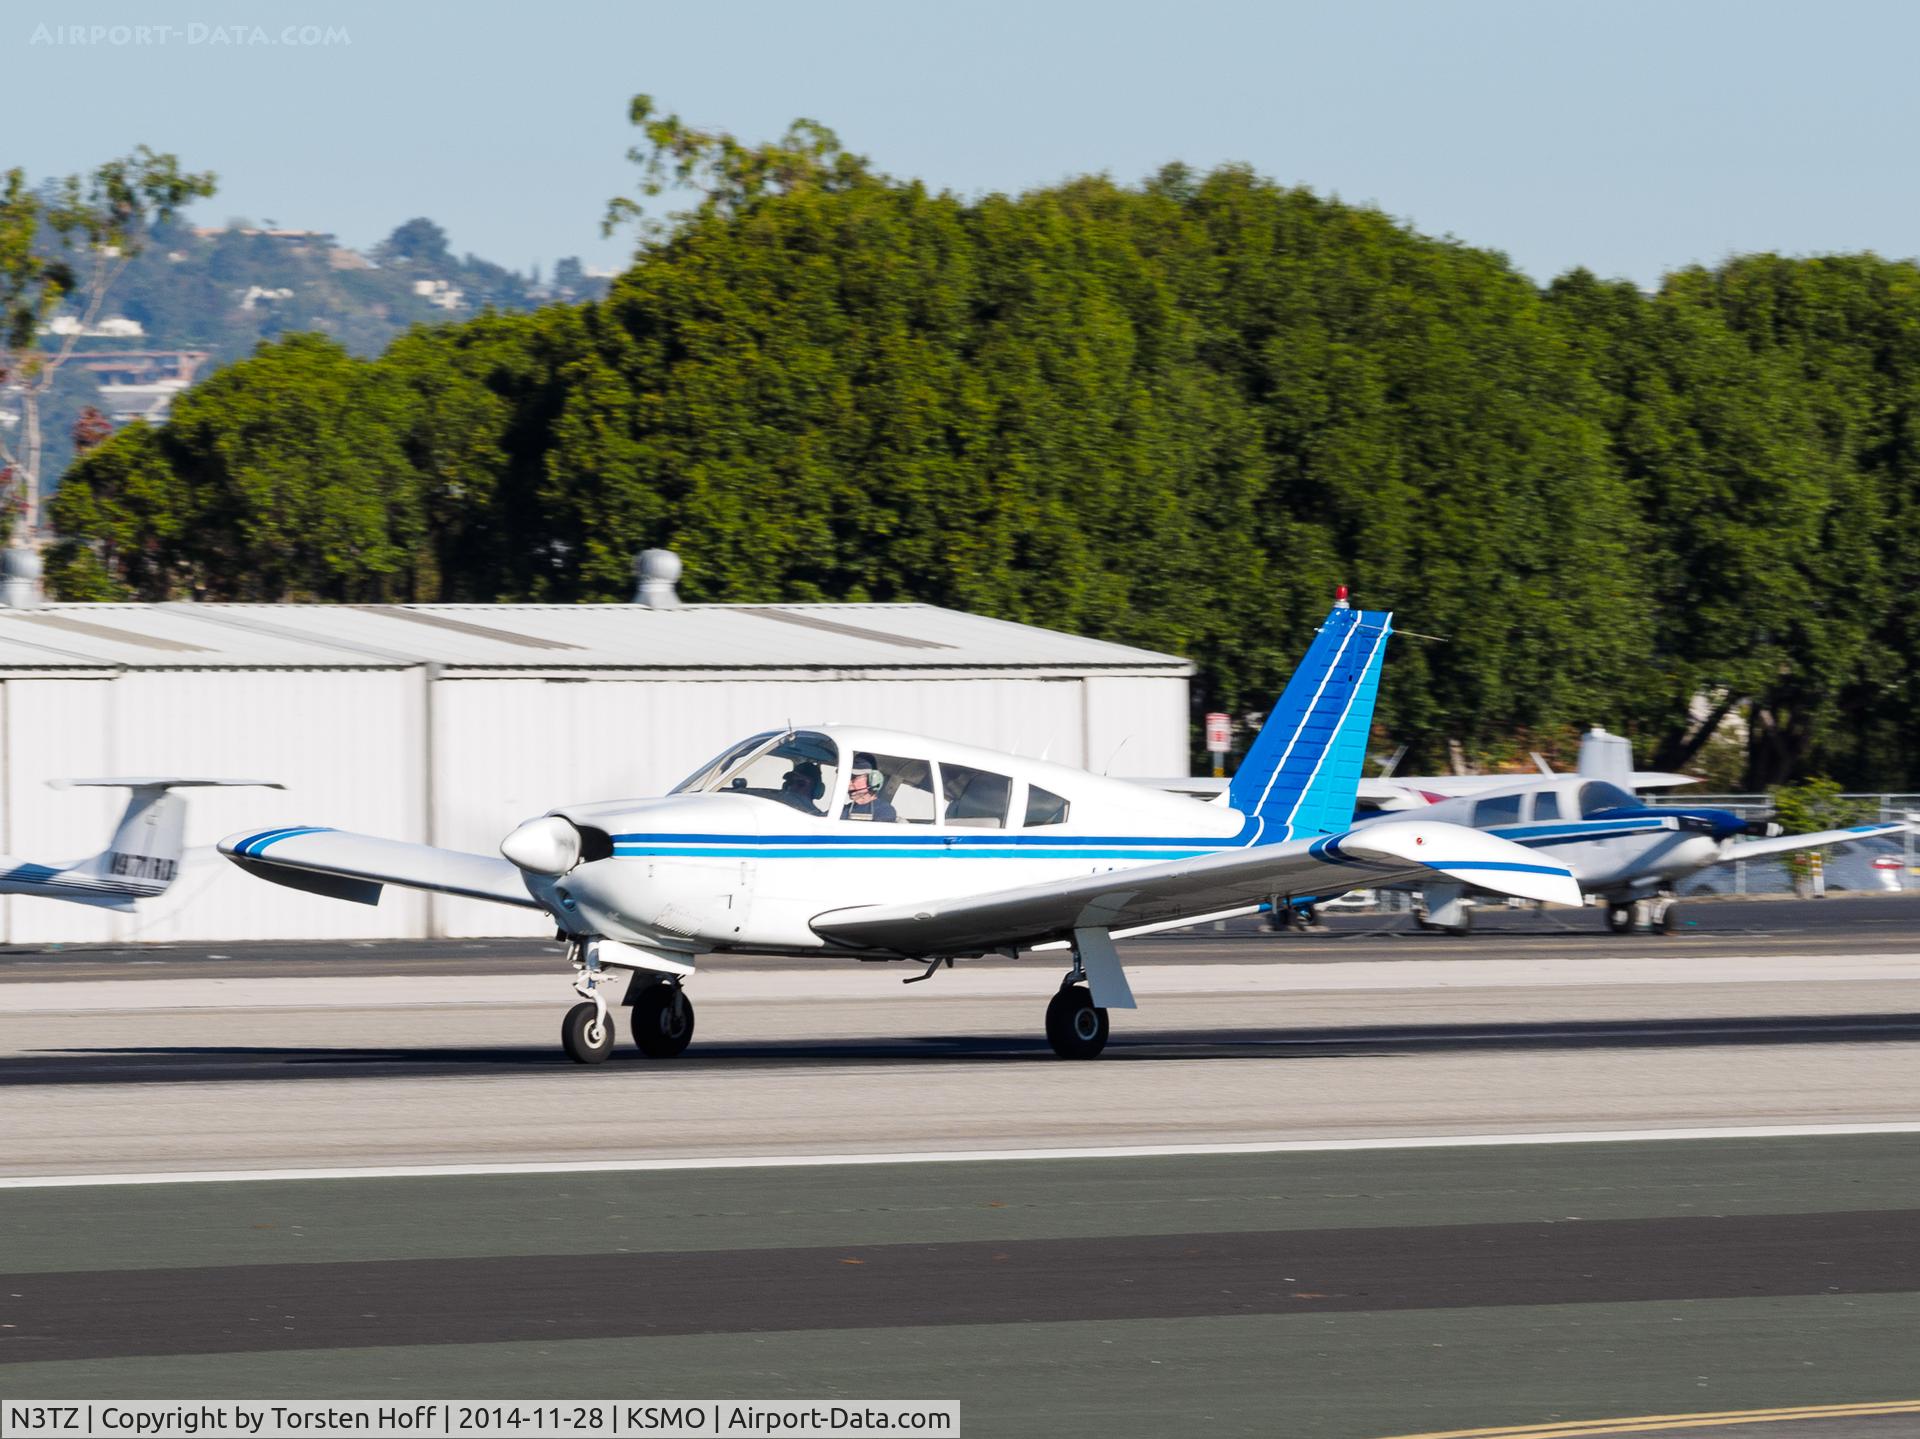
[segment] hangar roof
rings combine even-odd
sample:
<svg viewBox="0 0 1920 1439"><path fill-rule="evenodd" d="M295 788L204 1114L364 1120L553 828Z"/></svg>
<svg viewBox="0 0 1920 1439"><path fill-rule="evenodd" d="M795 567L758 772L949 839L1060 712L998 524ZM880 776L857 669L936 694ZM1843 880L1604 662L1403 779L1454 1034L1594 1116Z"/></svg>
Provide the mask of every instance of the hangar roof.
<svg viewBox="0 0 1920 1439"><path fill-rule="evenodd" d="M636 604L433 604L427 605L211 604L183 603L48 604L34 609L0 609L0 674L109 673L132 669L441 667L452 676L628 671L705 678L830 670L944 672L1191 674L1191 665L1178 657L922 604L687 605L668 609Z"/></svg>

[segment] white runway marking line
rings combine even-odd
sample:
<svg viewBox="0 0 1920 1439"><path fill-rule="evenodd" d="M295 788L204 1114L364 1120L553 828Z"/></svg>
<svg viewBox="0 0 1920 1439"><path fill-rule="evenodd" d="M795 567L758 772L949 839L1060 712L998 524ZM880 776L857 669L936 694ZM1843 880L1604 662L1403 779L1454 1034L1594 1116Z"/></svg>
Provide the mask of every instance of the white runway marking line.
<svg viewBox="0 0 1920 1439"><path fill-rule="evenodd" d="M210 1171L0 1177L0 1189L23 1189L207 1183L246 1183L320 1180L573 1174L948 1163L1180 1157L1702 1140L1920 1134L1920 1121L1905 1122L1500 1134L1068 1148L667 1158L623 1160Z"/></svg>

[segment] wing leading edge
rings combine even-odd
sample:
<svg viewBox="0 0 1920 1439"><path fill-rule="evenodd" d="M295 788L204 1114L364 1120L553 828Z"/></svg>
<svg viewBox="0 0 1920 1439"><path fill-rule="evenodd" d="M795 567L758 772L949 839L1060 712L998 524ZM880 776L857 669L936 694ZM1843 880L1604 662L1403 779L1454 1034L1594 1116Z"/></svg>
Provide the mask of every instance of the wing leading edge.
<svg viewBox="0 0 1920 1439"><path fill-rule="evenodd" d="M541 907L526 888L520 869L505 859L317 827L290 826L232 834L218 843L219 851L251 874L294 889L367 904L377 904L383 885L389 884L530 908Z"/></svg>
<svg viewBox="0 0 1920 1439"><path fill-rule="evenodd" d="M1254 847L954 899L840 909L815 916L810 927L828 941L922 956L975 953L1060 939L1077 929L1117 930L1204 916L1281 897L1326 896L1373 885L1443 878L1518 897L1577 906L1583 901L1571 871L1499 836L1457 825L1409 820L1377 822L1347 834Z"/></svg>
<svg viewBox="0 0 1920 1439"><path fill-rule="evenodd" d="M1862 840L1901 832L1909 827L1903 822L1859 825L1854 827L1739 841L1723 846L1718 863L1749 859Z"/></svg>

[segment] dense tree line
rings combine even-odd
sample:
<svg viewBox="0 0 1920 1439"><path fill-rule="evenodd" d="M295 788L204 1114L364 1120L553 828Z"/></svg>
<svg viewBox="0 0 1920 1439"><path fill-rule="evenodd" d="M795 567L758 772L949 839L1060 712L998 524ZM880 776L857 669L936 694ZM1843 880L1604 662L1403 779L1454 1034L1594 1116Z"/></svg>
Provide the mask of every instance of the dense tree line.
<svg viewBox="0 0 1920 1439"><path fill-rule="evenodd" d="M1643 763L1694 763L1723 715L1751 724L1746 780L1762 784L1824 768L1862 784L1912 785L1917 621L1905 603L1920 582L1920 269L1875 258L1746 259L1670 275L1656 295L1575 272L1542 289L1492 254L1230 167L1202 175L1174 166L1138 187L1090 177L1022 195L965 199L878 175L811 125L761 148L690 130L636 102L649 188L693 186L695 208L644 231L636 261L602 300L413 331L367 361L314 334L273 341L182 396L168 425L125 429L76 464L52 506L62 539L49 572L67 597L384 600L625 599L635 551L656 544L681 551L688 598L727 601L920 599L1181 653L1198 661L1197 706L1264 709L1339 581L1425 637L1399 641L1382 706L1383 731L1434 764L1455 740L1476 757L1563 747L1578 725L1601 722L1639 737Z"/></svg>

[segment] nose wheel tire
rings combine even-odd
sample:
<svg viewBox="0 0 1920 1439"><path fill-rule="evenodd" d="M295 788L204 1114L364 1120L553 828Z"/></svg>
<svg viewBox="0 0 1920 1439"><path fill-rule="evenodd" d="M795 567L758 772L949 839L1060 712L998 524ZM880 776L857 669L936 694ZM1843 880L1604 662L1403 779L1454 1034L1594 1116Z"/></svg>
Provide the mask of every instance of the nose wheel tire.
<svg viewBox="0 0 1920 1439"><path fill-rule="evenodd" d="M694 1032L694 1011L692 1003L678 985L661 983L642 990L631 1007L633 1039L641 1052L651 1058L670 1058L680 1055L688 1047Z"/></svg>
<svg viewBox="0 0 1920 1439"><path fill-rule="evenodd" d="M1094 1006L1089 990L1084 985L1071 985L1057 992L1047 1007L1045 1024L1047 1039L1057 1056L1067 1059L1090 1059L1099 1055L1106 1046L1110 1031L1108 1010Z"/></svg>
<svg viewBox="0 0 1920 1439"><path fill-rule="evenodd" d="M563 1021L562 1045L569 1058L579 1064L597 1064L609 1059L614 1047L614 1027L610 1015L604 1020L600 1019L600 1007L591 1002L582 1002L569 1009Z"/></svg>

